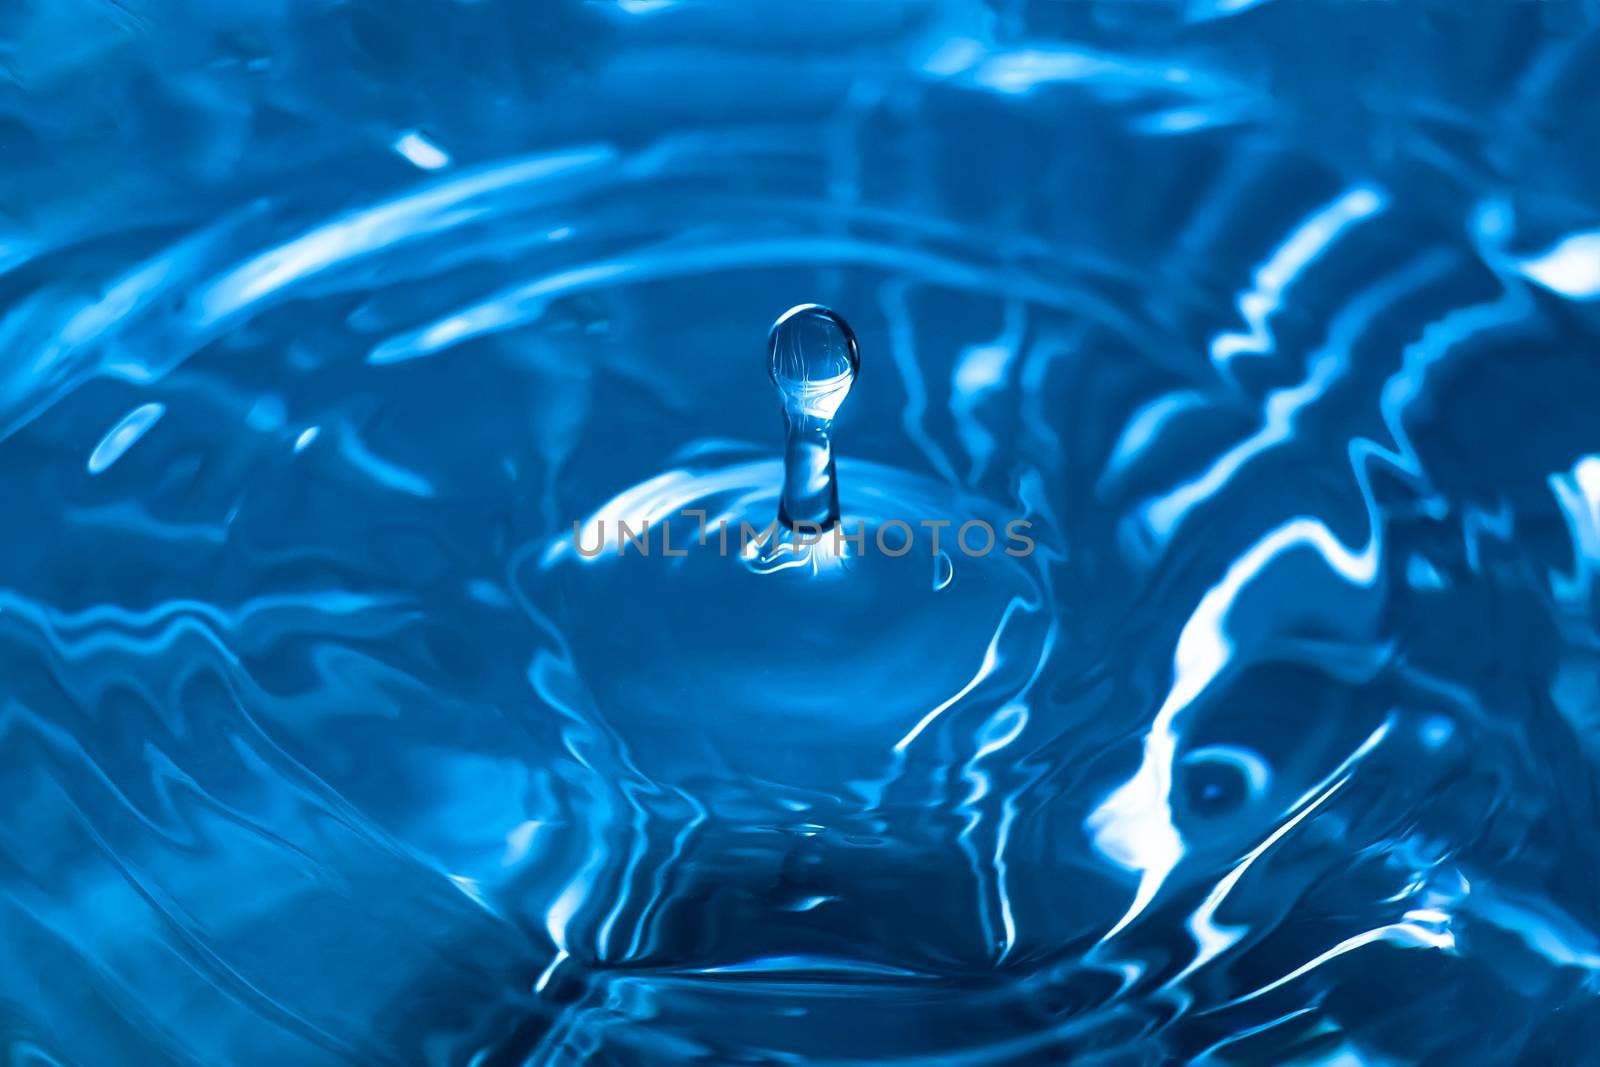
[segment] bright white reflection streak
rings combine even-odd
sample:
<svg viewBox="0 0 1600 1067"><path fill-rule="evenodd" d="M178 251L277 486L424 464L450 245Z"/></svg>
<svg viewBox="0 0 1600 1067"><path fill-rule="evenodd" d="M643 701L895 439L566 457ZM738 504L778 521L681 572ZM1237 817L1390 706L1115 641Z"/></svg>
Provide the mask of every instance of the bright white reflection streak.
<svg viewBox="0 0 1600 1067"><path fill-rule="evenodd" d="M899 741L893 747L893 751L898 754L903 753L931 724L963 699L996 670L1000 663L999 642L1009 621L1018 610L1033 610L1027 602L1014 596L1007 606L1000 621L988 645L982 662L971 680L956 693L930 711Z"/></svg>
<svg viewBox="0 0 1600 1067"><path fill-rule="evenodd" d="M1216 912L1243 876L1255 862L1292 829L1339 791L1349 779L1351 769L1388 734L1393 722L1385 721L1348 757L1294 806L1300 809L1233 867L1218 883L1192 915L1188 925L1198 947L1196 957L1165 985L1171 988L1235 944L1245 932L1244 928L1221 925L1215 922Z"/></svg>
<svg viewBox="0 0 1600 1067"><path fill-rule="evenodd" d="M1515 268L1540 285L1570 299L1589 301L1600 298L1600 230L1570 234L1540 255L1514 261Z"/></svg>
<svg viewBox="0 0 1600 1067"><path fill-rule="evenodd" d="M1263 354L1272 351L1274 342L1267 324L1269 317L1281 308L1285 291L1351 226L1380 212L1386 202L1376 189L1357 187L1347 191L1304 221L1255 272L1253 288L1240 296L1237 307L1249 328L1245 333L1233 332L1219 334L1211 344L1211 359L1220 367L1239 354Z"/></svg>
<svg viewBox="0 0 1600 1067"><path fill-rule="evenodd" d="M397 138L393 146L396 151L420 169L431 171L443 168L450 164L451 158L444 150L416 130L411 130Z"/></svg>
<svg viewBox="0 0 1600 1067"><path fill-rule="evenodd" d="M1310 547L1347 581L1367 588L1376 579L1379 550L1376 534L1360 552L1348 550L1320 520L1299 516L1272 531L1234 561L1221 581L1208 590L1180 634L1174 660L1174 682L1145 737L1141 764L1131 779L1109 795L1089 816L1087 824L1097 848L1113 862L1142 874L1135 898L1129 909L1101 941L1110 940L1144 911L1185 852L1182 839L1173 823L1170 802L1172 765L1176 751L1175 718L1221 673L1232 657L1233 645L1226 631L1227 616L1244 587L1279 556L1296 547Z"/></svg>
<svg viewBox="0 0 1600 1067"><path fill-rule="evenodd" d="M1283 976L1259 988L1208 1010L1217 1011L1256 999L1306 974L1334 958L1367 945L1387 940L1409 947L1430 948L1447 951L1453 950L1456 944L1454 934L1447 926L1448 918L1441 913L1428 911L1407 912L1408 920L1362 932L1344 941Z"/></svg>
<svg viewBox="0 0 1600 1067"><path fill-rule="evenodd" d="M593 146L529 157L466 174L336 218L243 263L204 288L195 298L201 326L207 327L314 274L381 249L453 228L466 218L489 209L471 206L474 199L564 173L596 167L612 161L617 154L607 146Z"/></svg>

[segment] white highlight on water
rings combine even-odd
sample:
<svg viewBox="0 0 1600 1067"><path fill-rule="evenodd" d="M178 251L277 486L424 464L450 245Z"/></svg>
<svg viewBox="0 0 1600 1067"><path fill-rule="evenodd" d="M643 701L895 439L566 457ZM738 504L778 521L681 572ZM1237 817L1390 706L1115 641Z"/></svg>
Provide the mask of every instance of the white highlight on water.
<svg viewBox="0 0 1600 1067"><path fill-rule="evenodd" d="M102 473L124 455L165 413L165 405L158 403L147 403L136 408L125 416L109 431L92 452L87 464L89 474Z"/></svg>
<svg viewBox="0 0 1600 1067"><path fill-rule="evenodd" d="M412 130L403 134L392 144L396 151L419 168L430 171L444 168L450 164L451 158L445 151L418 131Z"/></svg>

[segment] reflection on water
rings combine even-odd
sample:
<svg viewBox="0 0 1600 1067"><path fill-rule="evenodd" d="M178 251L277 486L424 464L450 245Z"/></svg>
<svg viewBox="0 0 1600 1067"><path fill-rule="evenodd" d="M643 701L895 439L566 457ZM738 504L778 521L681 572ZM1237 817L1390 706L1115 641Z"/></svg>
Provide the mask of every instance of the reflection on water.
<svg viewBox="0 0 1600 1067"><path fill-rule="evenodd" d="M1431 4L902 2L778 4L245 3L183 10L85 0L0 11L0 530L0 738L0 1049L16 1064L1115 1063L1580 1063L1600 1041L1596 769L1600 762L1600 434L1594 302L1600 295L1592 14L1579 0L1466 13ZM765 527L779 512L782 442L762 338L775 315L805 299L836 307L857 333L866 370L839 411L838 506L846 524L1028 520L1032 553L812 551L771 567L692 543L684 556L573 552L574 524L703 512Z"/></svg>

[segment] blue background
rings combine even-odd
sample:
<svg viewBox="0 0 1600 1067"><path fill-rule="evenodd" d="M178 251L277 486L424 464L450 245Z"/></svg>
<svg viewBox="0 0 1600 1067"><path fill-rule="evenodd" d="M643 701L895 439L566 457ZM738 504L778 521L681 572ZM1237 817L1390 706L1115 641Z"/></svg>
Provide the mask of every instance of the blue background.
<svg viewBox="0 0 1600 1067"><path fill-rule="evenodd" d="M1600 44L1594 3L847 0L581 3L424 0L13 0L0 9L0 1056L17 1065L996 1064L1584 1064L1600 1062L1600 420ZM836 307L860 336L862 371L836 425L842 506L863 521L1027 517L1038 543L1030 557L872 556L763 574L704 550L683 559L574 559L572 523L701 507L763 526L775 512L783 422L764 364L767 325L807 300Z"/></svg>

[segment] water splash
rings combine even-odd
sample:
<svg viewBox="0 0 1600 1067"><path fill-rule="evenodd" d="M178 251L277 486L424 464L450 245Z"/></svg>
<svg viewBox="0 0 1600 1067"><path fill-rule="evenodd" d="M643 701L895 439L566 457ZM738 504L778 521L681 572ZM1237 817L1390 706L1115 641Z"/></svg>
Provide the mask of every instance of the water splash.
<svg viewBox="0 0 1600 1067"><path fill-rule="evenodd" d="M494 0L468 5L333 5L316 17L268 3L200 15L103 4L23 5L0 19L9 157L0 175L0 453L6 463L0 702L0 1047L32 1063L91 1064L1039 1063L1569 1063L1592 1047L1600 964L1592 800L1600 750L1600 436L1583 398L1595 395L1595 208L1584 106L1594 35L1535 4L1459 19L1370 5L816 5L558 5L536 17ZM803 294L848 310L877 369L850 392L848 448L776 448L770 391L749 357L767 315ZM790 427L826 425L858 367L854 331L808 304L772 336ZM737 535L806 513L870 540L834 554L831 540L752 566ZM967 520L1031 522L1035 552L967 556L955 534ZM904 557L875 550L891 522L917 535ZM1362 72L1326 65L1359 38Z"/></svg>

